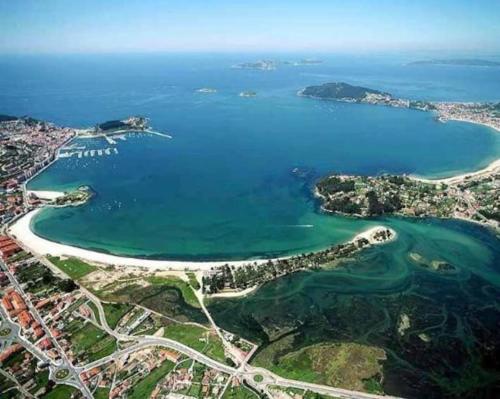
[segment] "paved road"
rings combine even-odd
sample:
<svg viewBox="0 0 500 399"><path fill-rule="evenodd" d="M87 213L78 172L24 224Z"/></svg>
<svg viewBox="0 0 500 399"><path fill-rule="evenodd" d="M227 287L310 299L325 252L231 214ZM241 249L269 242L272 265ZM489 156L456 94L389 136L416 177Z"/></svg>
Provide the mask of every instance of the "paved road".
<svg viewBox="0 0 500 399"><path fill-rule="evenodd" d="M25 390L23 386L12 376L0 368L0 374L1 374L6 378L12 381L15 385L19 392L23 394L25 398L31 398L35 399L35 398L32 394Z"/></svg>
<svg viewBox="0 0 500 399"><path fill-rule="evenodd" d="M69 369L73 379L66 382L80 389L88 398L92 398L92 394L79 378L80 373L102 365L138 350L153 346L160 346L167 347L184 354L198 362L224 373L243 378L255 389L269 393L268 386L275 385L313 391L321 394L349 399L392 399L396 397L376 395L365 393L287 379L278 376L266 369L259 368L248 365L246 360L237 368L232 367L211 358L179 342L167 338L150 336L142 337L131 336L119 333L110 328L106 320L104 310L99 299L85 288L81 287L81 291L96 305L103 329L118 340L124 342L136 341L136 343L127 348L116 352L108 356L80 367L73 366L55 340L56 344L63 356L65 366ZM12 282L23 296L34 315L45 329L47 328L36 310L27 299L24 293L15 279L2 262L1 263ZM44 264L59 275L64 274L43 258L37 258ZM219 334L223 335L206 309L204 309L211 323ZM263 381L257 382L253 379L257 375L263 376ZM49 331L47 335L51 336Z"/></svg>
<svg viewBox="0 0 500 399"><path fill-rule="evenodd" d="M237 371L232 367L211 358L185 345L171 339L159 337L154 337L142 337L138 339L139 342L125 349L116 352L108 356L93 362L87 364L80 368L80 372L85 371L117 359L125 355L144 348L154 346L161 346L170 348L184 354L200 363L225 373L231 374Z"/></svg>
<svg viewBox="0 0 500 399"><path fill-rule="evenodd" d="M93 397L87 386L81 381L79 374L67 357L65 353L60 346L56 339L53 337L51 332L38 312L31 302L13 274L9 270L4 262L0 260L0 268L4 270L12 285L16 288L17 292L21 295L34 319L39 323L59 353L63 361L64 367L69 368L70 374L76 385L81 391L86 398L93 398Z"/></svg>

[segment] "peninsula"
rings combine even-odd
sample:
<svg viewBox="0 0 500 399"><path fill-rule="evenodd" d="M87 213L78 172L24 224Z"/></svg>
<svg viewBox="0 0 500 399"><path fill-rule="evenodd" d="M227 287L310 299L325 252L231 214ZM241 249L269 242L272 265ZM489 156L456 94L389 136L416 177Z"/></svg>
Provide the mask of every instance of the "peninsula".
<svg viewBox="0 0 500 399"><path fill-rule="evenodd" d="M351 85L343 82L336 82L313 86L309 86L296 93L300 96L324 100L330 100L353 103L362 103L376 105L382 105L400 108L405 108L435 112L439 121L444 122L448 120L456 120L486 125L496 130L500 131L500 103L471 103L449 102L434 102L403 99L395 97L389 93L364 87Z"/></svg>
<svg viewBox="0 0 500 399"><path fill-rule="evenodd" d="M385 175L376 177L335 175L320 180L316 186L316 194L323 200L322 209L328 212L364 217L392 214L400 216L454 218L463 219L483 224L500 230L500 163L496 162L495 166L487 173L468 174L457 178L444 179L435 181L407 176L397 176Z"/></svg>

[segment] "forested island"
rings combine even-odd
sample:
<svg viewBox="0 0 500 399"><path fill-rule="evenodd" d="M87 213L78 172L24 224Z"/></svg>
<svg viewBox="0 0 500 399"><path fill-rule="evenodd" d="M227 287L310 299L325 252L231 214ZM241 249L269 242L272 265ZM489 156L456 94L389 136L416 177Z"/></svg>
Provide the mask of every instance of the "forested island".
<svg viewBox="0 0 500 399"><path fill-rule="evenodd" d="M370 95L376 95L386 97L390 97L392 96L388 93L360 86L356 86L341 82L335 82L331 83L326 83L321 85L309 86L299 92L299 95L325 99L333 99L351 101L361 101Z"/></svg>
<svg viewBox="0 0 500 399"><path fill-rule="evenodd" d="M115 131L138 130L144 130L148 128L148 122L146 118L137 116L135 117L130 117L124 120L112 120L101 123L95 126L95 132L103 132L110 133Z"/></svg>

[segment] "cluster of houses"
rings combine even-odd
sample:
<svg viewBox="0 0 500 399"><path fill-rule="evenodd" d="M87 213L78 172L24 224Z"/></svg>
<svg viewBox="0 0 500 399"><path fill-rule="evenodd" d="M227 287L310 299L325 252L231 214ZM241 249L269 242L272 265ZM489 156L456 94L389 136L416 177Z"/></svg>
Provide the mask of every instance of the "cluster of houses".
<svg viewBox="0 0 500 399"><path fill-rule="evenodd" d="M23 202L21 187L23 183L49 164L56 158L58 150L61 146L75 136L75 130L68 128L62 128L49 123L28 118L12 118L12 120L0 121L0 223L4 224L10 221L15 217L23 213Z"/></svg>
<svg viewBox="0 0 500 399"><path fill-rule="evenodd" d="M0 255L5 262L8 258L22 250L20 246L13 240L10 238L6 236L0 236Z"/></svg>
<svg viewBox="0 0 500 399"><path fill-rule="evenodd" d="M124 377L120 380L116 380L113 388L110 393L109 399L118 398L126 398L131 388L139 381L157 368L161 366L164 361L169 361L175 364L178 362L181 356L177 353L167 349L159 348L145 349L131 354L121 359L117 364L117 374Z"/></svg>

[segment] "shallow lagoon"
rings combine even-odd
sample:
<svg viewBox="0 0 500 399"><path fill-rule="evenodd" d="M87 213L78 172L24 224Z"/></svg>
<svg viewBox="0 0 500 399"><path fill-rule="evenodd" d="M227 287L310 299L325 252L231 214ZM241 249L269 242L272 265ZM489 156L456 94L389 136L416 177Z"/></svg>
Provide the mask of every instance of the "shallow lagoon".
<svg viewBox="0 0 500 399"><path fill-rule="evenodd" d="M386 245L369 249L336 269L299 273L266 284L256 292L244 298L212 301L209 309L219 325L263 345L253 361L258 364L261 358L274 359L267 367L286 375L287 359L301 348L320 343L354 342L386 350L387 360L382 361L383 389L389 394L412 398L472 397L495 397L500 391L498 375L500 348L500 338L497 332L500 318L500 249L497 237L481 228L464 222L430 220L410 221L399 219L382 220L399 232L399 240ZM429 260L446 261L456 269L452 272L437 272L421 266L410 259L409 253L416 253ZM409 328L402 334L398 333L403 313L409 317Z"/></svg>

